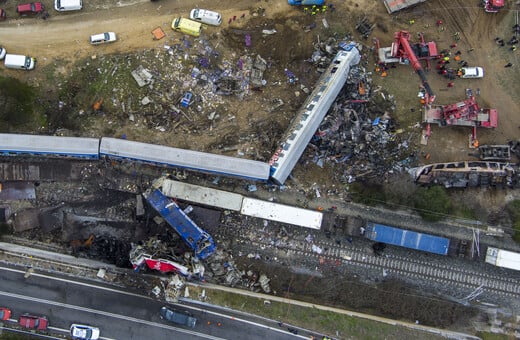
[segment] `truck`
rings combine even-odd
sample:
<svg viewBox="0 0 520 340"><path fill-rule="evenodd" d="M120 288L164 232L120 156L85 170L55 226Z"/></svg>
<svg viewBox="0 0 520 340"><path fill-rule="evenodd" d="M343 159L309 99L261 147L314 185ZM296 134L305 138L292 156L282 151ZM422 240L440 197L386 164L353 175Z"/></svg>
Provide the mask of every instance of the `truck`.
<svg viewBox="0 0 520 340"><path fill-rule="evenodd" d="M5 67L9 68L26 70L30 70L34 69L36 61L36 59L32 57L21 55L10 54L6 54L4 63Z"/></svg>
<svg viewBox="0 0 520 340"><path fill-rule="evenodd" d="M326 2L323 0L288 0L288 4L290 5L299 6L311 6L315 5L317 6L321 6Z"/></svg>

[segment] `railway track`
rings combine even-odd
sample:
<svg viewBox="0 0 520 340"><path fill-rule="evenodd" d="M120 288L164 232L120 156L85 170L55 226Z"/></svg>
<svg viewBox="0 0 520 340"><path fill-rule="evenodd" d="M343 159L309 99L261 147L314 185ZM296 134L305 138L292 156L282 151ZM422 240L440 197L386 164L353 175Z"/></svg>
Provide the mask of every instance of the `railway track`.
<svg viewBox="0 0 520 340"><path fill-rule="evenodd" d="M520 286L517 279L494 275L489 271L483 271L470 265L465 268L454 267L447 263L442 263L446 259L435 256L435 261L429 261L417 258L412 258L394 254L383 256L376 256L365 247L353 245L339 245L335 243L321 240L318 244L322 251L319 255L312 248L312 244L303 240L292 240L288 242L272 241L267 237L261 238L259 233L236 233L235 227L227 226L219 230L229 239L233 238L236 243L261 250L273 248L284 251L290 256L295 256L321 263L333 263L337 265L354 266L388 274L403 278L428 281L448 286L462 288L469 291L482 290L486 292L503 296L516 298L520 297Z"/></svg>

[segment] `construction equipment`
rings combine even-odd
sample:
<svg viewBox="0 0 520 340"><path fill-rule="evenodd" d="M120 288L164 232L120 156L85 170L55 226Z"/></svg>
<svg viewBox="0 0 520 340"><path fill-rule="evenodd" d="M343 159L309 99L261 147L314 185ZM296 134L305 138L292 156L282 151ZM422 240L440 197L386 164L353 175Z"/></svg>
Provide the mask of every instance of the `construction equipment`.
<svg viewBox="0 0 520 340"><path fill-rule="evenodd" d="M475 97L471 96L465 100L452 104L441 106L425 107L423 111L423 122L428 124L427 130L429 135L430 128L429 123L435 123L441 126L464 126L473 127L473 131L470 137L470 145L475 148L478 147L478 141L476 137L476 131L477 127L490 128L496 128L498 125L498 113L496 109L481 109L476 102Z"/></svg>
<svg viewBox="0 0 520 340"><path fill-rule="evenodd" d="M431 104L435 99L435 95L427 80L425 70L420 61L425 61L427 70L431 69L429 61L439 57L435 42L425 42L423 34L419 32L420 42L415 44L410 44L410 33L406 31L401 31L394 34L394 41L391 47L379 48L378 50L379 62L385 64L398 62L402 64L411 64L414 69L419 76L422 82L422 85L425 91L424 98L425 104ZM375 44L379 44L377 40Z"/></svg>
<svg viewBox="0 0 520 340"><path fill-rule="evenodd" d="M489 13L496 13L505 6L504 0L482 0L485 11Z"/></svg>

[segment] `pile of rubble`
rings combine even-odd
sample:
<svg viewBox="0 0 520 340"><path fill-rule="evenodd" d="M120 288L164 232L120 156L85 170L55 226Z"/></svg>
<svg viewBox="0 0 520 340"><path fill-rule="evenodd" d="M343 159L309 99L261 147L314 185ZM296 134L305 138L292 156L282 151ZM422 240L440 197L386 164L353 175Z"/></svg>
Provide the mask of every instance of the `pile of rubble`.
<svg viewBox="0 0 520 340"><path fill-rule="evenodd" d="M415 161L415 154L410 150L410 141L414 134L409 134L405 140L390 113L396 108L391 96L386 95L378 89L372 90L371 85L371 73L361 66L352 69L351 74L347 83L313 138L310 144L314 150L312 161L322 168L326 162L334 164L336 179L344 183L351 183L358 179L374 177L382 178L395 171L400 172L407 169L409 165Z"/></svg>

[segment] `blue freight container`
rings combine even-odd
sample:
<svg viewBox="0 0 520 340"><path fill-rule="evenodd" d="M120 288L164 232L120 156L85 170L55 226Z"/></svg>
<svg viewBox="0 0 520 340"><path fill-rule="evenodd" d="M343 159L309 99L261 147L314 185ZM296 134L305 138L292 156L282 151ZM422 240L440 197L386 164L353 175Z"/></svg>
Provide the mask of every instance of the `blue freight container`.
<svg viewBox="0 0 520 340"><path fill-rule="evenodd" d="M449 239L437 236L426 234L416 232L383 225L369 222L367 225L365 232L365 237L374 241L392 245L399 246L422 251L443 255L447 255L449 247Z"/></svg>

